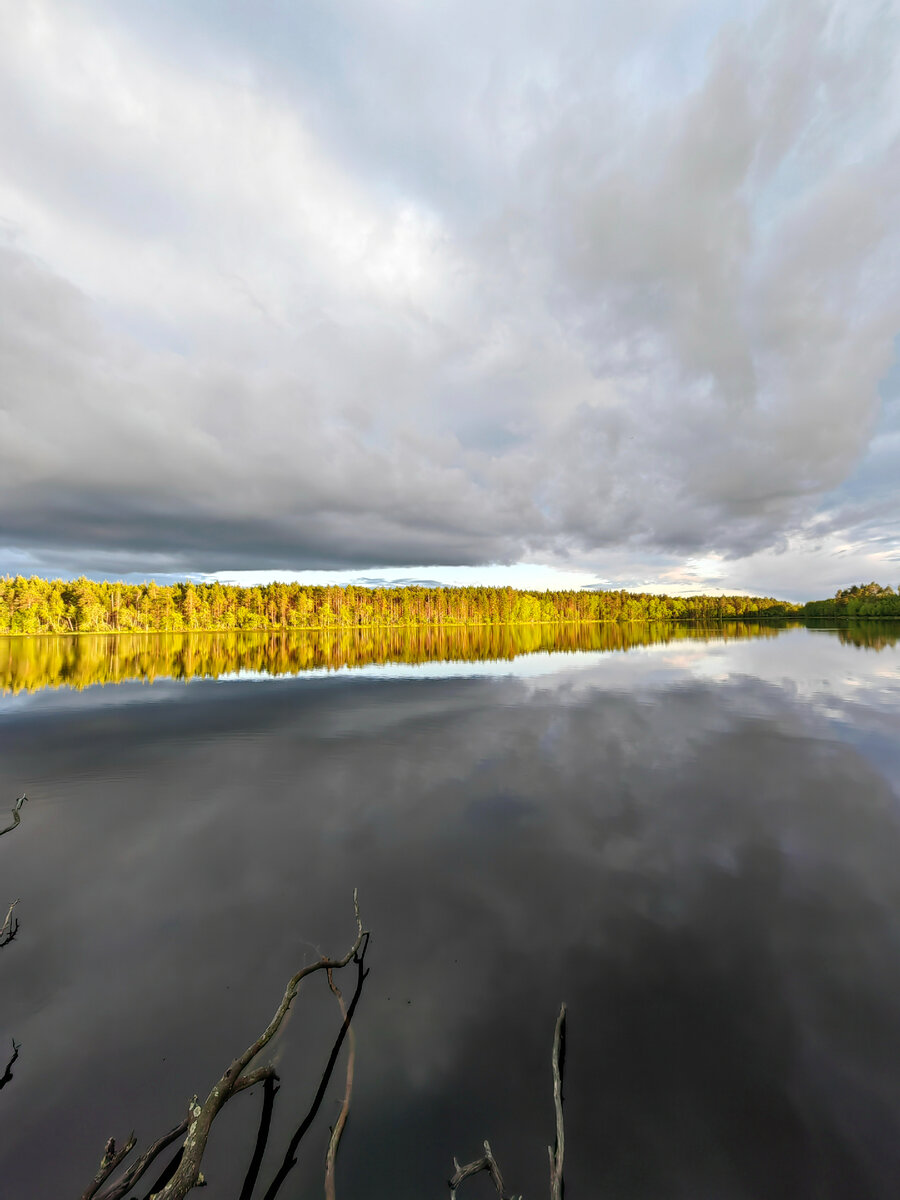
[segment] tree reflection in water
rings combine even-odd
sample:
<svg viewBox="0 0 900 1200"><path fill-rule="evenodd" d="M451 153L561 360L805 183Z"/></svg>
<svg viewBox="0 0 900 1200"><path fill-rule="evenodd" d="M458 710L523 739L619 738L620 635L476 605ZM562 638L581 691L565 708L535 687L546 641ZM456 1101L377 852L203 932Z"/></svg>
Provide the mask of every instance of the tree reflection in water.
<svg viewBox="0 0 900 1200"><path fill-rule="evenodd" d="M512 660L522 655L553 652L614 651L684 640L772 638L787 627L784 623L727 621L714 623L605 623L463 626L398 629L370 627L336 632L266 633L243 632L166 634L48 635L0 638L0 689L7 694L34 691L49 687L80 688L136 680L215 678L244 671L274 675L296 675L309 670L334 670L384 664L410 664Z"/></svg>

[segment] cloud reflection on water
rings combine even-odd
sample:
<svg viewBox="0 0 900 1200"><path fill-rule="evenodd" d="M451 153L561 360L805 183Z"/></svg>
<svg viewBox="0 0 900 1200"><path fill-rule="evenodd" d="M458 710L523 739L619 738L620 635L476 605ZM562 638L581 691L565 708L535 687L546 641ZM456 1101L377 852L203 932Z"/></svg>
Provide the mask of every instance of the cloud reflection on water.
<svg viewBox="0 0 900 1200"><path fill-rule="evenodd" d="M679 646L691 661L667 662L667 646L623 655L537 677L447 679L338 676L257 683L158 685L155 705L94 705L98 690L7 710L0 725L0 788L29 790L30 815L3 856L4 885L22 898L22 930L0 973L1 1023L22 1041L0 1171L15 1196L77 1195L110 1132L157 1136L268 1018L287 976L311 945L341 951L352 932L350 893L358 885L373 938L370 981L358 1014L357 1092L337 1176L344 1196L415 1197L440 1193L453 1154L470 1158L488 1136L510 1186L534 1197L546 1193L546 1145L552 1130L548 1052L558 1000L569 1003L568 1182L572 1194L630 1196L892 1196L900 1164L900 839L897 750L887 734L900 692L897 650L875 655L801 629L770 639ZM327 994L304 1000L283 1039L272 1147L282 1147L314 1083L335 1013ZM258 1102L245 1097L211 1150L209 1200L232 1194L251 1152ZM296 1186L318 1195L324 1142L309 1145ZM50 1131L57 1142L52 1158L41 1152Z"/></svg>

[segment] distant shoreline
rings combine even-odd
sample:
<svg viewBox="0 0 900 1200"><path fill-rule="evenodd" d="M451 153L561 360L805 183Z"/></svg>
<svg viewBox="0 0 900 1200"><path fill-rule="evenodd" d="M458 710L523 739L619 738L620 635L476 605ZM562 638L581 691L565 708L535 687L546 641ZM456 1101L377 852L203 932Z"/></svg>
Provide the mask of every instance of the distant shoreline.
<svg viewBox="0 0 900 1200"><path fill-rule="evenodd" d="M229 627L149 629L43 630L32 632L0 632L0 638L56 637L63 638L135 636L142 637L240 634L245 635L296 634L319 634L376 631L431 631L441 629L460 629L519 628L560 625L637 625L655 623L663 624L718 625L741 623L779 623L807 626L811 623L842 621L847 622L900 620L900 614L868 616L837 616L811 617L801 613L782 616L749 615L701 618L676 617L646 618L590 619L467 623L459 622L354 625L346 624L252 628Z"/></svg>

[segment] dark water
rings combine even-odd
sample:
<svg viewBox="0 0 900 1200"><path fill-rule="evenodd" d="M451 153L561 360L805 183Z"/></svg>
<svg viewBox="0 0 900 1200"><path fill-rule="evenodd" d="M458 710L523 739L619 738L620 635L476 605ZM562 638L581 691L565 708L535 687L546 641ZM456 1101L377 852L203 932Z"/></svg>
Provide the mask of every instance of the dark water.
<svg viewBox="0 0 900 1200"><path fill-rule="evenodd" d="M566 653L552 653L552 640L402 647L238 641L51 639L0 643L0 798L4 809L27 791L20 827L0 839L0 908L19 896L19 936L0 952L0 1052L13 1036L22 1048L0 1097L0 1197L75 1200L93 1173L107 1138L136 1130L142 1146L173 1125L269 1020L291 972L323 950L340 954L352 943L354 885L373 939L356 1020L357 1064L351 1115L337 1165L340 1200L416 1200L445 1195L453 1156L471 1160L488 1137L510 1187L530 1200L548 1195L546 1145L554 1137L549 1054L558 1003L568 1002L566 1194L570 1197L895 1197L900 1179L900 659L893 626L849 629L661 629L559 637ZM281 1081L258 1196L262 1196L315 1089L340 1017L321 975L310 982L275 1047ZM237 1096L220 1116L206 1162L209 1200L237 1198L256 1135L261 1096ZM279 1197L322 1196L322 1156L344 1087L341 1061L320 1114ZM492 1195L483 1176L462 1187L460 1197ZM84 686L153 675L214 677Z"/></svg>

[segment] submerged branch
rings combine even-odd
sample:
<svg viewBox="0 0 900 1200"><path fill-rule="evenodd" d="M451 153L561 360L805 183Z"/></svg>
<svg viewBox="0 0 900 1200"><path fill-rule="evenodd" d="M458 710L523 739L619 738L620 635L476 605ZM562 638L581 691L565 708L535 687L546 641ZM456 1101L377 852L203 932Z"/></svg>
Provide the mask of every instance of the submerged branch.
<svg viewBox="0 0 900 1200"><path fill-rule="evenodd" d="M10 832L20 824L21 818L21 809L27 800L27 796L23 793L16 801L14 806L11 810L12 820L11 824L0 830L0 836Z"/></svg>
<svg viewBox="0 0 900 1200"><path fill-rule="evenodd" d="M337 1060L343 1041L349 1030L353 1015L361 994L364 981L369 972L364 966L365 953L368 947L368 933L366 933L353 960L357 966L357 982L355 991L347 1010L347 1014L336 1039L315 1095L308 1111L295 1132L289 1144L280 1168L265 1194L264 1200L274 1200L286 1178L297 1162L296 1153L302 1139L310 1127L321 1106Z"/></svg>
<svg viewBox="0 0 900 1200"><path fill-rule="evenodd" d="M563 1098L562 1087L565 1057L566 1006L563 1002L560 1007L555 1026L551 1058L552 1068L556 1131L555 1147L548 1147L550 1163L550 1200L563 1200L564 1194L563 1168L564 1150ZM484 1140L484 1156L463 1166L454 1158L454 1173L448 1182L450 1190L450 1200L456 1200L457 1189L463 1181L486 1170L501 1200L516 1200L504 1194L502 1175L487 1140Z"/></svg>
<svg viewBox="0 0 900 1200"><path fill-rule="evenodd" d="M357 925L357 936L352 946L342 958L333 960L324 957L297 972L289 981L277 1010L262 1034L235 1059L212 1089L203 1105L196 1105L192 1108L188 1130L179 1164L171 1178L158 1194L158 1200L182 1200L198 1184L201 1163L213 1122L223 1106L235 1092L260 1081L273 1068L263 1068L244 1077L244 1071L274 1037L288 1013L302 981L316 971L342 968L354 960L368 936L360 919L357 894L354 890L354 906Z"/></svg>
<svg viewBox="0 0 900 1200"><path fill-rule="evenodd" d="M13 916L14 909L19 902L17 898L9 907L5 919L0 927L0 948L10 943L15 937L19 927L18 919Z"/></svg>
<svg viewBox="0 0 900 1200"><path fill-rule="evenodd" d="M132 1151L137 1143L133 1131L121 1148L117 1150L114 1138L108 1140L97 1172L94 1178L81 1195L80 1200L93 1200L104 1183L114 1171Z"/></svg>
<svg viewBox="0 0 900 1200"><path fill-rule="evenodd" d="M548 1147L550 1166L550 1190L551 1200L563 1200L564 1194L563 1166L565 1141L564 1136L562 1087L565 1056L566 1006L564 1002L560 1008L555 1027L552 1056L553 1093L555 1110L556 1132L555 1147Z"/></svg>
<svg viewBox="0 0 900 1200"><path fill-rule="evenodd" d="M202 1105L193 1096L185 1119L159 1139L112 1183L106 1182L137 1145L133 1133L119 1151L113 1138L109 1139L97 1173L79 1200L124 1200L162 1151L186 1133L185 1141L160 1174L147 1196L157 1200L181 1200L194 1188L204 1183L200 1168L213 1121L226 1103L235 1095L260 1083L264 1085L263 1109L257 1143L241 1194L241 1200L249 1200L256 1182L267 1140L278 1076L271 1064L246 1070L275 1035L286 1017L303 979L317 971L325 970L333 987L332 973L354 961L360 965L360 979L320 1087L310 1120L319 1106L360 991L363 977L362 962L369 935L362 927L357 894L354 890L354 906L357 928L356 939L347 954L338 959L322 958L297 972L288 983L278 1009L263 1032L226 1070ZM11 1079L11 1067L19 1052L14 1041L14 1053L7 1070L7 1077ZM289 1155L295 1150L299 1138L296 1134Z"/></svg>
<svg viewBox="0 0 900 1200"><path fill-rule="evenodd" d="M126 1200L157 1157L186 1132L185 1140L158 1177L144 1200L184 1200L190 1191L205 1184L200 1168L212 1125L224 1105L236 1094L262 1082L264 1089L259 1128L253 1154L238 1200L252 1200L268 1142L278 1078L271 1064L247 1070L280 1029L305 977L323 970L341 1011L342 1022L309 1110L292 1137L281 1165L265 1193L264 1200L274 1200L297 1161L296 1150L320 1110L344 1040L349 1039L344 1091L339 1115L331 1131L325 1159L325 1200L335 1200L335 1170L337 1154L349 1116L355 1072L355 1033L350 1025L367 975L365 958L370 936L361 923L357 893L353 890L357 936L345 956L332 960L323 955L290 978L278 1008L263 1032L228 1067L202 1105L194 1095L185 1118L155 1142L113 1182L107 1182L137 1145L133 1132L119 1150L113 1137L108 1140L97 1172L79 1200ZM563 1085L566 1049L566 1005L562 1003L556 1020L551 1057L555 1119L555 1145L548 1148L550 1167L550 1200L564 1200L563 1170L565 1146ZM487 1139L482 1157L463 1165L453 1158L454 1173L448 1181L451 1200L456 1200L459 1187L469 1178L486 1171L500 1200L523 1200L505 1192L502 1174ZM333 974L353 962L357 967L356 987L348 1006ZM18 1058L19 1046L13 1039L13 1053L0 1080L0 1089L12 1079L12 1067ZM15 903L11 905L0 933L11 928Z"/></svg>
<svg viewBox="0 0 900 1200"><path fill-rule="evenodd" d="M449 1181L450 1193L450 1200L456 1200L457 1189L464 1180L483 1171L487 1171L501 1200L515 1200L515 1197L507 1197L503 1189L503 1182L500 1170L491 1150L489 1143L486 1139L483 1144L485 1153L481 1158L461 1166L456 1158L454 1158L454 1173Z"/></svg>
<svg viewBox="0 0 900 1200"><path fill-rule="evenodd" d="M121 1200L142 1177L158 1156L164 1150L188 1129L197 1100L196 1096L190 1101L188 1114L181 1123L160 1138L113 1183L94 1196L93 1200ZM266 1084L277 1077L273 1067L263 1067L241 1077L235 1085L232 1094L237 1094L261 1082ZM127 1156L136 1145L133 1134L127 1146L117 1155L117 1160L107 1172L106 1178ZM166 1179L170 1178L177 1166L176 1161ZM110 1147L115 1145L111 1138L107 1145L107 1153ZM159 1189L155 1188L150 1193L155 1197ZM182 1155L179 1150L178 1161Z"/></svg>
<svg viewBox="0 0 900 1200"><path fill-rule="evenodd" d="M121 1175L118 1180L97 1196L94 1200L121 1200L139 1180L162 1151L186 1131L189 1121L187 1116L182 1122L152 1144L145 1153Z"/></svg>
<svg viewBox="0 0 900 1200"><path fill-rule="evenodd" d="M348 1015L341 991L334 982L333 973L329 968L327 975L329 986L337 999L343 1021L348 1028L348 1053L344 1095L339 1115L331 1134L326 1155L325 1180L325 1200L335 1200L335 1167L337 1154L340 1142L348 1117L352 1094L355 1064L355 1032L348 1024Z"/></svg>

